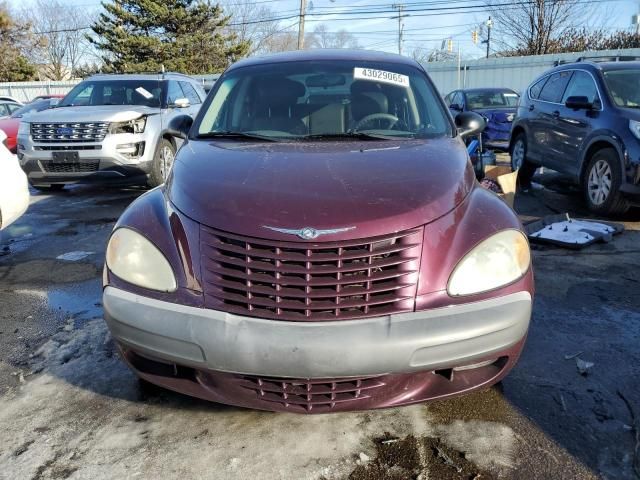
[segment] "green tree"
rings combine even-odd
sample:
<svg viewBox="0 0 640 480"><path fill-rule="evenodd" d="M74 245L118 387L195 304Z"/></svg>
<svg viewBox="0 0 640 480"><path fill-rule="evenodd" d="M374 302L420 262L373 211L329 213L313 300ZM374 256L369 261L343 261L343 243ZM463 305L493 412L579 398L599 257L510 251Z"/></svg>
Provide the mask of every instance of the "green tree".
<svg viewBox="0 0 640 480"><path fill-rule="evenodd" d="M31 26L15 21L4 3L0 3L0 45L2 45L2 55L0 55L0 81L5 82L11 82L32 80L35 76L36 72L34 66L29 63L23 52L32 47L35 43L29 31Z"/></svg>
<svg viewBox="0 0 640 480"><path fill-rule="evenodd" d="M194 0L115 0L103 3L104 11L92 28L94 34L87 38L102 52L106 70L122 72L157 71L163 66L168 70L192 74L218 73L236 60L246 55L250 46L248 42L239 41L236 35L225 28L228 24L230 17L224 15L221 7L208 1Z"/></svg>

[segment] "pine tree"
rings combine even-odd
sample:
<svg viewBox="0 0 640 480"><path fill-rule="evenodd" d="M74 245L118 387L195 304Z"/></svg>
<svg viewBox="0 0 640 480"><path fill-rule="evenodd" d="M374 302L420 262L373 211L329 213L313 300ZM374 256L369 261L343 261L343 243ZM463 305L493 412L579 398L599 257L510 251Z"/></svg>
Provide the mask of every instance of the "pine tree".
<svg viewBox="0 0 640 480"><path fill-rule="evenodd" d="M23 53L34 47L38 43L32 37L29 31L30 26L15 20L7 9L5 4L0 4L0 45L2 45L2 55L0 55L0 82L14 82L32 80L35 76L36 71L33 65L31 65Z"/></svg>
<svg viewBox="0 0 640 480"><path fill-rule="evenodd" d="M110 2L103 2L104 11L92 28L95 35L87 37L103 54L106 70L120 72L158 71L164 66L167 70L193 74L219 73L231 63L247 54L250 46L248 42L240 42L235 35L224 31L230 17L224 15L221 7L205 0L114 0Z"/></svg>

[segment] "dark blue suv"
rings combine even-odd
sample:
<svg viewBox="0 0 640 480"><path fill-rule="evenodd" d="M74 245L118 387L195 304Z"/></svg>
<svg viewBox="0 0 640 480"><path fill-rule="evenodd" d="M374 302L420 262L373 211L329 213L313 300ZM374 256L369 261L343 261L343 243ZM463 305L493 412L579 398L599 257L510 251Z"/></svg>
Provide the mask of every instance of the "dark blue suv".
<svg viewBox="0 0 640 480"><path fill-rule="evenodd" d="M509 150L513 169L520 169L520 183L524 186L529 184L537 166L544 166L571 176L582 185L586 202L592 211L606 215L621 214L640 201L640 61L627 61L603 62L580 61L554 68L535 80L522 95L512 127Z"/></svg>

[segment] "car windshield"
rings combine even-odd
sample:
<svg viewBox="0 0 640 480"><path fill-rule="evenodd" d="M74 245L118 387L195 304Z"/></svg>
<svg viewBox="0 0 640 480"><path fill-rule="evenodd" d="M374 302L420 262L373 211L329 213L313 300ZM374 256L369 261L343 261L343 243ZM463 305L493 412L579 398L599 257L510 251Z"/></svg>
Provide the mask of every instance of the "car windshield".
<svg viewBox="0 0 640 480"><path fill-rule="evenodd" d="M437 93L423 72L413 66L396 63L355 61L331 61L321 60L257 65L237 68L224 75L215 85L215 90L201 110L194 129L198 138L225 136L240 141L249 139L255 141L281 140L364 139L428 138L453 134L453 127Z"/></svg>
<svg viewBox="0 0 640 480"><path fill-rule="evenodd" d="M479 109L502 108L516 107L520 96L514 92L506 91L475 91L466 93L467 101L467 108L470 110Z"/></svg>
<svg viewBox="0 0 640 480"><path fill-rule="evenodd" d="M11 118L22 118L25 114L42 111L48 108L52 105L50 99L44 100L38 100L23 106L12 113Z"/></svg>
<svg viewBox="0 0 640 480"><path fill-rule="evenodd" d="M153 80L109 80L84 81L71 90L58 105L58 107L79 106L129 105L136 106L160 107L162 95L162 82Z"/></svg>
<svg viewBox="0 0 640 480"><path fill-rule="evenodd" d="M611 70L603 72L605 83L611 97L617 106L631 108L640 108L640 88L637 86L640 81L640 69L621 69L619 70Z"/></svg>

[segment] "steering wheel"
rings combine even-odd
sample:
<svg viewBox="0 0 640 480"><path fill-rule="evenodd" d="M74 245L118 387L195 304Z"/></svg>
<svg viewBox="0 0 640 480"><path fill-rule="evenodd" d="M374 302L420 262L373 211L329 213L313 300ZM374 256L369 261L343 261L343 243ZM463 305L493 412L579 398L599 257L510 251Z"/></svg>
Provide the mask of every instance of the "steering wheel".
<svg viewBox="0 0 640 480"><path fill-rule="evenodd" d="M381 120L388 121L389 123L388 129L392 129L400 119L394 115L385 113L375 113L373 114L367 115L357 122L356 126L355 126L354 130L360 130L362 126L366 125L366 124L375 120Z"/></svg>

